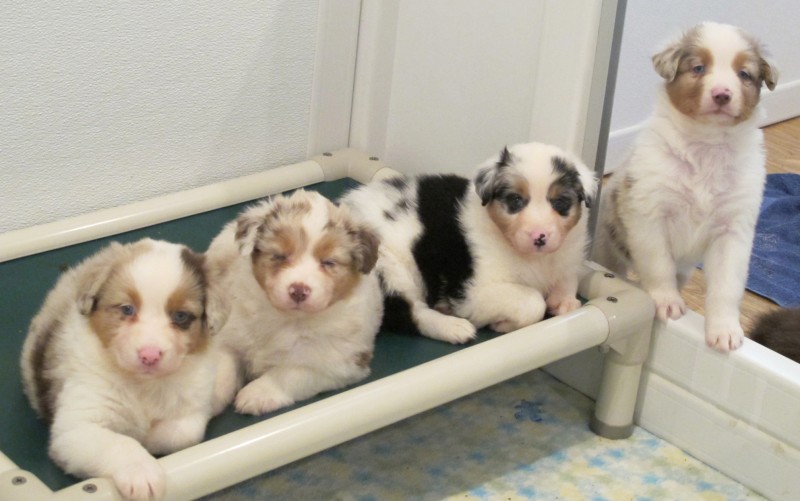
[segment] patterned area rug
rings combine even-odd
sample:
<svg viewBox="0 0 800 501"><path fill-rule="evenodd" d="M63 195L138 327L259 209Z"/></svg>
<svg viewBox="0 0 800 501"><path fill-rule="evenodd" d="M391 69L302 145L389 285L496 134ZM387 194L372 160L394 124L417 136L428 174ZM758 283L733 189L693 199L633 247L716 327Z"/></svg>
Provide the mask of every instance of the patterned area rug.
<svg viewBox="0 0 800 501"><path fill-rule="evenodd" d="M668 443L637 427L631 439L616 441L600 438L589 431L587 425L593 405L592 401L541 371L535 371L284 467L210 496L206 500L239 501L259 499L282 500L467 500L703 500L761 500L760 496Z"/></svg>

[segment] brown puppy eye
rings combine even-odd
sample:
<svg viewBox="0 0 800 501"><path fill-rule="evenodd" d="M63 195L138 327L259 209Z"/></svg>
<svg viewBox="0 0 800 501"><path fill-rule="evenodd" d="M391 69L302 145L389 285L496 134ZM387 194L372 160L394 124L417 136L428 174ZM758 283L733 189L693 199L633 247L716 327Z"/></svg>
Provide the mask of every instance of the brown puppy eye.
<svg viewBox="0 0 800 501"><path fill-rule="evenodd" d="M527 204L527 200L521 196L515 193L511 193L505 197L504 202L510 214L514 214L520 212Z"/></svg>

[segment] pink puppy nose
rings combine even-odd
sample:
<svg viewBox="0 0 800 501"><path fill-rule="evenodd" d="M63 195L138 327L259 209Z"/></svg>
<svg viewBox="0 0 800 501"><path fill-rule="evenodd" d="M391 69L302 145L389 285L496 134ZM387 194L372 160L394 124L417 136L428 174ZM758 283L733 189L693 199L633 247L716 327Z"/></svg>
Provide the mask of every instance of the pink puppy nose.
<svg viewBox="0 0 800 501"><path fill-rule="evenodd" d="M292 283L289 287L289 294L293 301L297 303L301 303L307 299L311 292L310 287L303 283Z"/></svg>
<svg viewBox="0 0 800 501"><path fill-rule="evenodd" d="M143 365L148 366L154 366L159 362L162 355L162 351L158 348L154 346L146 346L139 349L137 353L140 361Z"/></svg>
<svg viewBox="0 0 800 501"><path fill-rule="evenodd" d="M712 99L716 104L721 106L727 104L731 99L731 91L726 88L716 88L712 90Z"/></svg>
<svg viewBox="0 0 800 501"><path fill-rule="evenodd" d="M531 237L533 240L533 244L538 248L545 246L547 242L547 233L540 231L535 231L531 233Z"/></svg>

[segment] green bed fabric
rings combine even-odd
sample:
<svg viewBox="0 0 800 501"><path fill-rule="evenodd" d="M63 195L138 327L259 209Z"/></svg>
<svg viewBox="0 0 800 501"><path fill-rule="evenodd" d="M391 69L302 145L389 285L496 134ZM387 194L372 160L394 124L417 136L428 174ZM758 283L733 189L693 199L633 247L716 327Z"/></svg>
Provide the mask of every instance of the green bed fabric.
<svg viewBox="0 0 800 501"><path fill-rule="evenodd" d="M78 480L63 473L47 456L48 429L36 416L23 395L19 370L19 356L30 320L40 307L46 294L55 283L61 271L79 262L113 240L129 242L148 237L183 243L197 251L204 251L212 239L246 204L236 205L61 249L50 251L0 264L0 351L2 376L0 380L0 425L0 450L20 467L33 473L52 489L57 490L73 484ZM381 332L378 337L372 367L372 375L361 384L395 373L455 351L460 348L414 335L392 332ZM261 417L239 415L229 409L209 423L205 438L213 438L290 410L294 408L327 397L330 393ZM312 185L307 187L335 200L347 189L357 185L355 181L348 179ZM490 332L480 331L478 343L493 337Z"/></svg>

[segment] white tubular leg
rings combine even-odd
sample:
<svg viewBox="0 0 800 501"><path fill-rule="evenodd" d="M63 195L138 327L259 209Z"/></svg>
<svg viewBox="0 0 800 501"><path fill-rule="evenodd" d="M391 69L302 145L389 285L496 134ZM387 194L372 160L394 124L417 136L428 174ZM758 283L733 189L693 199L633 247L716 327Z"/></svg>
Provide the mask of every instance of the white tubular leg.
<svg viewBox="0 0 800 501"><path fill-rule="evenodd" d="M607 272L595 272L586 277L581 284L581 292L584 297L595 298L588 302L604 311L609 323L609 338L603 349L607 350L600 389L590 427L596 434L609 439L629 438L633 431L633 416L639 389L642 366L648 355L655 311L653 300L643 291Z"/></svg>

